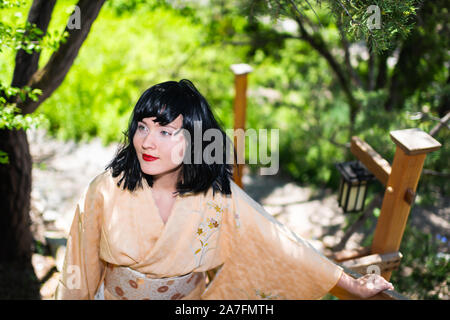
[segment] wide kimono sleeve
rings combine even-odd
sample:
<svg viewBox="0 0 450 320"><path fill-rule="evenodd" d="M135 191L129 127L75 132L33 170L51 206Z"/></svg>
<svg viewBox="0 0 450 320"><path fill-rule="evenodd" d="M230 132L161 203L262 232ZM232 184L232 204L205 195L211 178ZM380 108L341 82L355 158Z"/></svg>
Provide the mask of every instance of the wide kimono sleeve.
<svg viewBox="0 0 450 320"><path fill-rule="evenodd" d="M231 219L225 219L227 232L223 233L229 239L223 240L225 245L228 241L230 248L222 266L213 280L202 295L201 299L319 299L331 290L337 283L342 274L343 269L328 259L305 240L297 235L266 212L263 207L246 194L241 188L231 181L232 198Z"/></svg>
<svg viewBox="0 0 450 320"><path fill-rule="evenodd" d="M55 295L55 299L63 299L80 300L93 299L102 279L105 269L104 263L99 257L99 246L101 231L101 219L103 207L103 195L99 186L102 174L93 179L90 183L79 200L76 207L75 213L67 241L65 258L58 286Z"/></svg>

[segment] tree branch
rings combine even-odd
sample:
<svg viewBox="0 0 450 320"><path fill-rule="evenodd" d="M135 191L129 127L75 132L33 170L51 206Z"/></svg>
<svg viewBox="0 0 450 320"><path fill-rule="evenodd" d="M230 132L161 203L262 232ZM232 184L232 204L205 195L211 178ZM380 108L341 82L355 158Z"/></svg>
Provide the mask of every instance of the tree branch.
<svg viewBox="0 0 450 320"><path fill-rule="evenodd" d="M330 138L328 140L330 143L334 145L347 151L350 149L351 144L352 143L348 142L344 144L340 143L335 140L335 137L339 129L335 131L334 131Z"/></svg>
<svg viewBox="0 0 450 320"><path fill-rule="evenodd" d="M363 86L362 82L357 72L356 72L351 64L350 59L350 53L349 48L350 46L346 36L342 28L341 20L340 17L337 23L338 29L341 36L341 43L344 49L344 55L345 63L347 70L347 71L351 77L352 80L354 85L360 88L364 87Z"/></svg>
<svg viewBox="0 0 450 320"><path fill-rule="evenodd" d="M436 176L446 178L450 178L450 173L440 172L435 171L433 170L427 169L423 169L423 174L426 175Z"/></svg>
<svg viewBox="0 0 450 320"><path fill-rule="evenodd" d="M66 42L62 44L57 51L53 53L46 65L41 69L34 73L28 84L33 89L37 88L41 89L43 93L39 97L38 101L33 101L28 99L24 102L18 102L18 107L22 109L22 113L26 114L34 112L41 103L46 99L57 89L64 79L78 54L80 48L87 37L91 27L105 1L106 0L98 0L94 1L88 0L80 0L77 4L81 13L81 24L80 29L69 29L66 25L65 29L69 34Z"/></svg>
<svg viewBox="0 0 450 320"><path fill-rule="evenodd" d="M300 33L300 39L307 41L322 57L324 57L337 77L346 97L350 107L350 136L353 134L356 115L360 108L358 103L353 95L346 76L339 64L329 51L322 37L317 33L310 35L306 30L301 19L298 14L294 12L294 18L297 23L299 27Z"/></svg>
<svg viewBox="0 0 450 320"><path fill-rule="evenodd" d="M13 75L13 79L11 85L12 87L23 88L29 81L38 68L38 65L40 56L40 52L34 51L29 55L25 50L21 49L17 53L15 59L15 67ZM41 39L46 32L49 24L56 0L34 0L28 14L27 21L31 24L35 24L43 33Z"/></svg>
<svg viewBox="0 0 450 320"><path fill-rule="evenodd" d="M448 128L447 122L449 122L450 118L450 112L448 112L445 116L440 119L438 124L435 125L432 129L429 134L432 136L434 136L439 132L441 128L445 126Z"/></svg>
<svg viewBox="0 0 450 320"><path fill-rule="evenodd" d="M369 50L368 72L367 88L369 92L375 89L375 83L376 85L375 76L375 55L373 51Z"/></svg>

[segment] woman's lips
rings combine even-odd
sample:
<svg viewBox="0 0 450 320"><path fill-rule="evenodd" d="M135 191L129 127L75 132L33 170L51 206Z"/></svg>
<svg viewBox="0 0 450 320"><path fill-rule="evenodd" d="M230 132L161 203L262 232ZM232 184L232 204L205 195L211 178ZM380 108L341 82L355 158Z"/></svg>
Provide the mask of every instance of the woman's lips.
<svg viewBox="0 0 450 320"><path fill-rule="evenodd" d="M159 159L156 157L154 157L150 155L143 154L143 160L146 161L153 161Z"/></svg>

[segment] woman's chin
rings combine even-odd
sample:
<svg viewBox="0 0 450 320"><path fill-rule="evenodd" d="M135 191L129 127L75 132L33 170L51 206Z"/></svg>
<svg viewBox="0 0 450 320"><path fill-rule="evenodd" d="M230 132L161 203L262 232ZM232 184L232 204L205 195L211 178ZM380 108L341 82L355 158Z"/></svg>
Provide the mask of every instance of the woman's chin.
<svg viewBox="0 0 450 320"><path fill-rule="evenodd" d="M143 165L145 166L141 166L141 168L142 172L148 175L155 176L161 176L165 174L170 174L180 168L180 166L175 167L171 168L164 168L164 169L153 167L152 169L151 165Z"/></svg>
<svg viewBox="0 0 450 320"><path fill-rule="evenodd" d="M155 176L164 173L164 170L159 170L155 168L148 168L151 166L142 166L141 169L144 174Z"/></svg>

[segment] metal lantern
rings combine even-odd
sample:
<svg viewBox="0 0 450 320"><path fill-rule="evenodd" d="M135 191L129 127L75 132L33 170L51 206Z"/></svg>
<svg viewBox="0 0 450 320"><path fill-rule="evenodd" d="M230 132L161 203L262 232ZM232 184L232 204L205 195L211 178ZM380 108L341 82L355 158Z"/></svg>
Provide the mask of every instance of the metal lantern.
<svg viewBox="0 0 450 320"><path fill-rule="evenodd" d="M342 207L344 212L354 212L363 211L368 183L375 178L360 161L352 161L350 162L339 163L335 165L341 174L341 180L339 190L339 196L338 198L339 206Z"/></svg>

